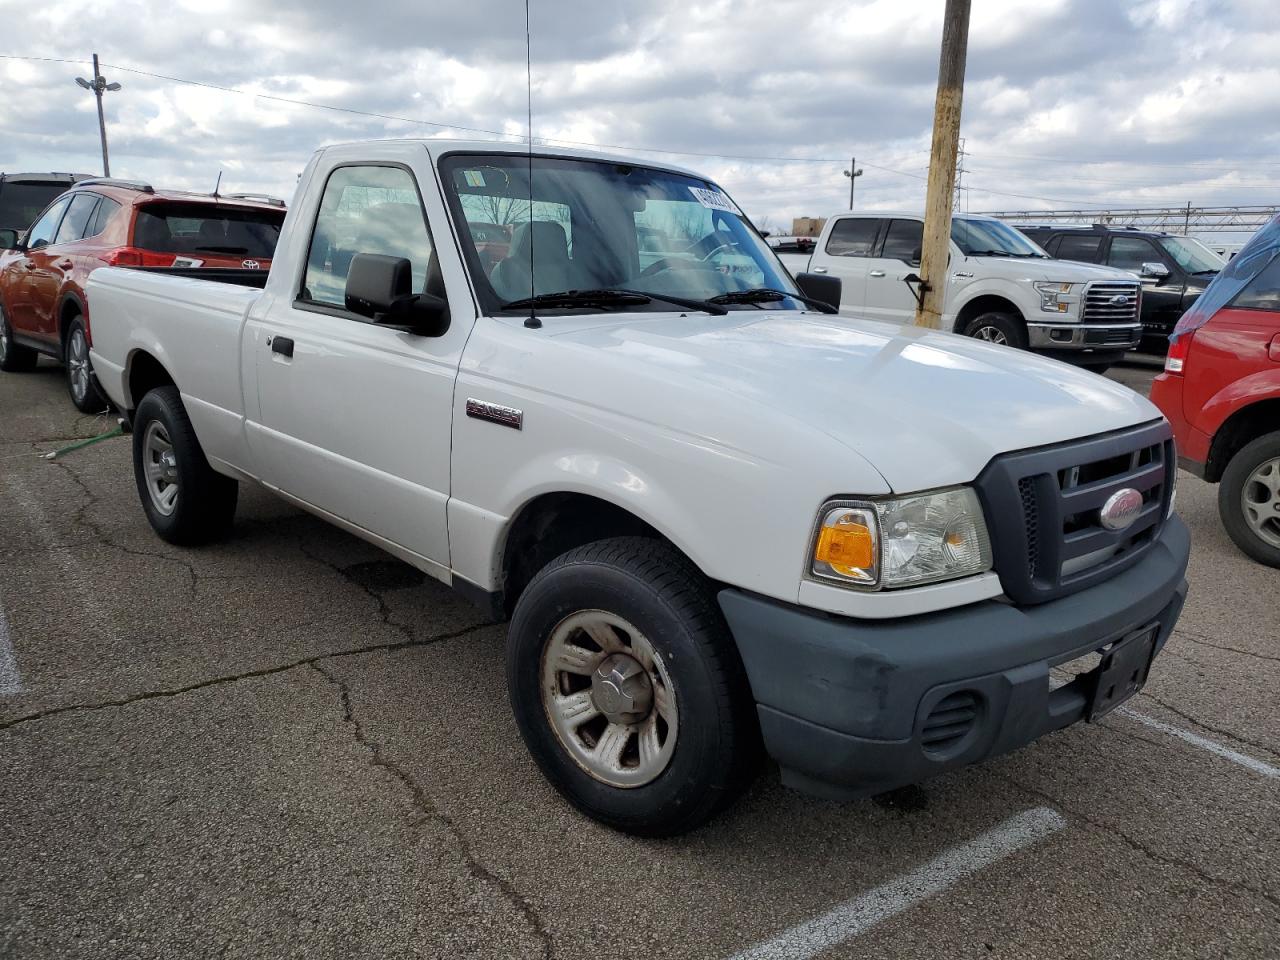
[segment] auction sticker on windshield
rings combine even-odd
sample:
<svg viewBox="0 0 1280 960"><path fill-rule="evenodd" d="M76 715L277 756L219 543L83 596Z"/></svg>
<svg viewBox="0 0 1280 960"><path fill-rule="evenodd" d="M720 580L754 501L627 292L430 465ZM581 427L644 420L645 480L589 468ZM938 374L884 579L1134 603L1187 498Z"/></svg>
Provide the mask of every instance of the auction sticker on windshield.
<svg viewBox="0 0 1280 960"><path fill-rule="evenodd" d="M741 213L730 198L721 191L694 187L688 187L689 191L700 204L706 208L720 210L736 214Z"/></svg>

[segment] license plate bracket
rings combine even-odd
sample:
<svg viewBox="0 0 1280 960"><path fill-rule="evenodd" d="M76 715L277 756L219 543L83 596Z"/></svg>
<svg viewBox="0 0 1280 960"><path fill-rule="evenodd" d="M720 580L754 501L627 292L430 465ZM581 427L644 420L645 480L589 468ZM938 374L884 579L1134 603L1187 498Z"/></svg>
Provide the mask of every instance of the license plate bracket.
<svg viewBox="0 0 1280 960"><path fill-rule="evenodd" d="M1132 697L1145 685L1154 653L1154 647L1159 624L1143 628L1117 641L1103 653L1100 663L1089 675L1092 679L1086 720L1091 723L1101 718Z"/></svg>

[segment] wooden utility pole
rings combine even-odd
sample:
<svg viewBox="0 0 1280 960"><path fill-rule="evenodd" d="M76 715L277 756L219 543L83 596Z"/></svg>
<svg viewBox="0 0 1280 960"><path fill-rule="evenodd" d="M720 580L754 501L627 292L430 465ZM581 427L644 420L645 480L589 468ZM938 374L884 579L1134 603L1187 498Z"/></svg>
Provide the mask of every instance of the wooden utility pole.
<svg viewBox="0 0 1280 960"><path fill-rule="evenodd" d="M970 9L970 0L946 0L929 173L928 177L920 274L923 281L923 293L915 318L915 325L939 329L946 294L950 247L950 226L961 116Z"/></svg>

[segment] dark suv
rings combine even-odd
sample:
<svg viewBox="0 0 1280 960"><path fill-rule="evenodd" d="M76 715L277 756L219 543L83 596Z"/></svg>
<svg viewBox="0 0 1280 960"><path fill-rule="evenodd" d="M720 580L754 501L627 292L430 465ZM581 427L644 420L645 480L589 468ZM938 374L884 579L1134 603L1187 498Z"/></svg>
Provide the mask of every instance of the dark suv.
<svg viewBox="0 0 1280 960"><path fill-rule="evenodd" d="M0 230L11 230L17 233L26 230L53 200L79 181L89 179L90 175L66 173L0 173ZM7 235L0 238L0 245L8 246L17 241L15 236Z"/></svg>
<svg viewBox="0 0 1280 960"><path fill-rule="evenodd" d="M1019 230L1057 259L1105 265L1134 273L1142 282L1142 310L1143 338L1139 350L1163 354L1167 352L1169 335L1180 317L1199 296L1227 261L1193 237L1095 224L1090 226L1048 225L1017 225Z"/></svg>

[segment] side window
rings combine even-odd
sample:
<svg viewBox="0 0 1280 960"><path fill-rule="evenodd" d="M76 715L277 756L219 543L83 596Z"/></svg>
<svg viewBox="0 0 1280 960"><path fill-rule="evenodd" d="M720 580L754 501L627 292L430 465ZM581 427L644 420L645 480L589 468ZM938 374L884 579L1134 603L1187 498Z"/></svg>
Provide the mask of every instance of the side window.
<svg viewBox="0 0 1280 960"><path fill-rule="evenodd" d="M1108 265L1124 270L1140 273L1144 263L1149 262L1163 263L1164 259L1147 239L1134 237L1113 237L1107 260Z"/></svg>
<svg viewBox="0 0 1280 960"><path fill-rule="evenodd" d="M867 257L871 256L880 221L875 218L842 218L836 222L829 235L825 249L826 253L833 256L860 257Z"/></svg>
<svg viewBox="0 0 1280 960"><path fill-rule="evenodd" d="M895 219L891 221L884 243L881 258L899 260L910 263L919 261L921 254L923 225L920 221Z"/></svg>
<svg viewBox="0 0 1280 960"><path fill-rule="evenodd" d="M1280 255L1276 257L1244 287L1231 303L1231 307L1272 311L1280 311Z"/></svg>
<svg viewBox="0 0 1280 960"><path fill-rule="evenodd" d="M1059 259L1087 262L1097 262L1101 240L1101 236L1095 235L1068 235L1059 236L1056 250L1050 251L1053 255ZM1117 240L1113 242L1112 249L1114 253Z"/></svg>
<svg viewBox="0 0 1280 960"><path fill-rule="evenodd" d="M397 167L353 166L334 169L326 185L311 240L301 300L338 307L345 307L345 288L352 258L359 253L383 254L410 260L415 291L425 292L434 251L414 179L408 171Z"/></svg>
<svg viewBox="0 0 1280 960"><path fill-rule="evenodd" d="M73 195L68 209L58 229L53 243L60 244L80 240L85 236L87 228L96 208L99 199L95 194L81 192Z"/></svg>
<svg viewBox="0 0 1280 960"><path fill-rule="evenodd" d="M33 250L48 245L52 240L61 218L71 198L64 197L51 206L39 220L32 227L27 238L27 248Z"/></svg>
<svg viewBox="0 0 1280 960"><path fill-rule="evenodd" d="M100 201L86 233L86 237L95 237L100 235L107 227L111 219L120 208L120 204L104 196Z"/></svg>

